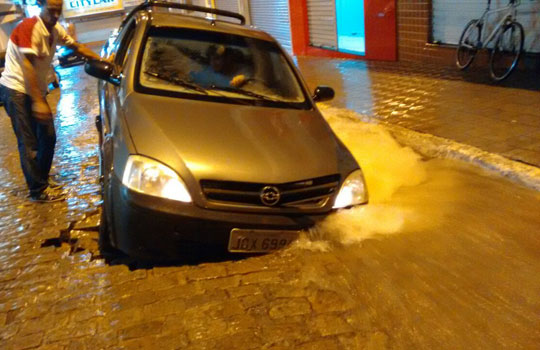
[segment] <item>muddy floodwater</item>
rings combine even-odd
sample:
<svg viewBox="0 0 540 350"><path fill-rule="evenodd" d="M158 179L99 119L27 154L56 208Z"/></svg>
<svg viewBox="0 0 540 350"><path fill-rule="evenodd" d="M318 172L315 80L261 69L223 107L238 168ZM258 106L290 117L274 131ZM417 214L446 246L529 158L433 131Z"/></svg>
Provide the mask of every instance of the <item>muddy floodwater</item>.
<svg viewBox="0 0 540 350"><path fill-rule="evenodd" d="M198 262L165 265L137 265L127 260L105 261L98 250L97 236L101 200L98 178L98 146L94 121L99 109L94 79L85 75L81 67L62 70L61 88L49 96L54 107L58 100L56 124L58 139L53 172L65 186L67 201L44 206L28 202L14 137L7 116L0 115L0 349L230 349L361 350L408 349L451 350L540 349L540 193L466 163L440 159L426 159L395 141L382 125L362 122L364 117L345 110L319 105L329 124L362 166L370 196L370 204L334 213L285 250L243 258L201 256Z"/></svg>
<svg viewBox="0 0 540 350"><path fill-rule="evenodd" d="M540 193L514 184L505 179L464 163L450 160L423 160L411 151L398 145L379 127L335 120L336 110L328 110L325 115L334 129L363 165L373 200L369 205L337 213L310 232L310 238L299 243L298 248L331 252L343 263L347 283L342 285L358 304L357 318L365 323L366 331L383 330L382 340L372 344L399 349L540 349Z"/></svg>

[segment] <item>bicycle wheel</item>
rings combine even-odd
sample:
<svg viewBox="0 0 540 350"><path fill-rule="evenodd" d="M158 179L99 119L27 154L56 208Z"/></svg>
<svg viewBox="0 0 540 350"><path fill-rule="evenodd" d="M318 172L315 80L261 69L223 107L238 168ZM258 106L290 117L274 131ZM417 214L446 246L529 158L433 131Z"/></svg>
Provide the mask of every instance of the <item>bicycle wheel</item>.
<svg viewBox="0 0 540 350"><path fill-rule="evenodd" d="M508 77L515 68L516 67L522 52L524 41L524 31L522 25L519 23L514 21L505 25L499 33L490 57L490 74L493 80L497 81L501 81Z"/></svg>
<svg viewBox="0 0 540 350"><path fill-rule="evenodd" d="M460 70L464 70L469 67L472 62L473 61L478 50L478 46L480 41L481 30L481 26L478 20L471 20L467 25L462 33L460 37L458 46L456 54L456 65Z"/></svg>

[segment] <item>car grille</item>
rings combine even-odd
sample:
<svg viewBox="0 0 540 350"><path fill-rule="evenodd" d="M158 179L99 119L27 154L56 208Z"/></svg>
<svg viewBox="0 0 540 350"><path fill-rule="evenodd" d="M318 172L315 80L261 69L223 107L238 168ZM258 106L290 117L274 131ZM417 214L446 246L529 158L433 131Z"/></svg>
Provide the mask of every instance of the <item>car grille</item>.
<svg viewBox="0 0 540 350"><path fill-rule="evenodd" d="M226 204L254 207L261 207L313 209L321 208L325 206L332 195L337 191L340 178L339 174L280 184L249 183L245 182L220 181L210 180L201 180L201 184L202 190L207 200L212 202ZM271 187L279 191L279 199L274 203L269 204L264 202L261 198L261 193L264 189Z"/></svg>

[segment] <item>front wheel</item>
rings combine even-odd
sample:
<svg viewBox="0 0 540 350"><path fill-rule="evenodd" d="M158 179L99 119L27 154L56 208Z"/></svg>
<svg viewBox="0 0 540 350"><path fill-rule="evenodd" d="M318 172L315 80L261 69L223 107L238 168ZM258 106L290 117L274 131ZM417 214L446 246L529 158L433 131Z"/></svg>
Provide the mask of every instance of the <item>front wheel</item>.
<svg viewBox="0 0 540 350"><path fill-rule="evenodd" d="M102 205L101 212L99 231L99 246L101 251L101 255L105 257L112 257L117 256L118 252L113 246L111 242L111 228L109 223L107 219L106 210L104 205Z"/></svg>
<svg viewBox="0 0 540 350"><path fill-rule="evenodd" d="M522 25L517 22L510 22L503 27L500 31L491 54L490 61L490 74L493 80L497 81L501 81L507 78L515 68L517 65L522 52L524 41L524 31Z"/></svg>
<svg viewBox="0 0 540 350"><path fill-rule="evenodd" d="M456 54L456 65L460 70L464 70L469 67L472 62L473 61L478 50L478 47L480 43L481 29L481 25L478 20L471 20L467 25L462 33L460 37Z"/></svg>
<svg viewBox="0 0 540 350"><path fill-rule="evenodd" d="M101 186L101 190L102 200L100 221L99 232L99 246L101 254L104 258L110 260L114 259L123 254L116 248L115 248L112 241L115 237L115 233L113 224L110 220L107 214L108 210L110 207L107 203L107 192L106 188L108 182L104 181Z"/></svg>

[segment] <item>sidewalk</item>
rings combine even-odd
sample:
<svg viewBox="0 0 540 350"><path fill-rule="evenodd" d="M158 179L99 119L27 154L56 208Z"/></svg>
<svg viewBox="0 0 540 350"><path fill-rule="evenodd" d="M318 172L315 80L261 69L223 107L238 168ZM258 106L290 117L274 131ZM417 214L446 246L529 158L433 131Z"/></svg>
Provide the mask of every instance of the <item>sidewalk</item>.
<svg viewBox="0 0 540 350"><path fill-rule="evenodd" d="M383 122L404 127L418 132L430 134L473 146L485 151L498 154L512 160L540 167L540 72L516 72L501 84L492 83L489 79L487 67L472 67L469 71L461 72L456 69L424 64L389 62L375 62L309 57L297 57L296 61L311 90L320 85L328 85L336 90L336 98L328 103L333 107L346 108Z"/></svg>

